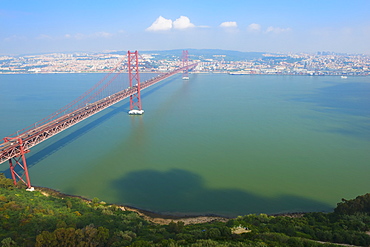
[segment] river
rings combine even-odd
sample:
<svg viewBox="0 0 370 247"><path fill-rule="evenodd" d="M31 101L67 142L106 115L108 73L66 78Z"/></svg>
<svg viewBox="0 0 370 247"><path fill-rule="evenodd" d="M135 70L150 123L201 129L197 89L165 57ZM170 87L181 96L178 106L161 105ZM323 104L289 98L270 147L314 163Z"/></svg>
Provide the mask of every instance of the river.
<svg viewBox="0 0 370 247"><path fill-rule="evenodd" d="M191 74L188 81L182 80L179 74L141 92L144 116L128 116L129 106L127 99L44 142L33 148L27 156L32 185L52 188L62 192L140 208L160 213L173 214L214 214L226 216L234 216L252 213L273 213L319 211L331 211L342 198L348 199L370 192L370 77L349 77L345 80L335 76L291 76L204 74ZM87 90L105 75L99 74L31 74L27 75L0 75L0 136L4 137L33 123L64 106ZM0 164L0 172L8 172L8 163Z"/></svg>

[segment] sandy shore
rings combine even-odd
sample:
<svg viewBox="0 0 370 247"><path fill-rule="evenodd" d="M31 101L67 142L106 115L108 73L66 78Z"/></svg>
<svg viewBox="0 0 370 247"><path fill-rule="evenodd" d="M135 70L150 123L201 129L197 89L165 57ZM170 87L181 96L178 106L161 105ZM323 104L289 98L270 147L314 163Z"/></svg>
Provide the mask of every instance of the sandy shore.
<svg viewBox="0 0 370 247"><path fill-rule="evenodd" d="M151 222L158 224L164 225L168 225L171 221L176 222L181 221L185 223L185 225L192 224L204 223L209 222L219 221L223 222L227 222L230 218L228 218L220 216L182 216L168 215L160 214L140 209L124 206L124 210L136 212L145 219Z"/></svg>

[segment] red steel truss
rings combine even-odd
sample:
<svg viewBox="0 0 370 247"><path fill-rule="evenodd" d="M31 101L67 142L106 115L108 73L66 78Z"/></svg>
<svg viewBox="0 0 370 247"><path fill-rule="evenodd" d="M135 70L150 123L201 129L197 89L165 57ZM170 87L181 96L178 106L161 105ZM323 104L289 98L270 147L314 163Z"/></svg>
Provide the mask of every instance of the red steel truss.
<svg viewBox="0 0 370 247"><path fill-rule="evenodd" d="M189 75L188 74L189 69L188 68L188 52L187 50L183 50L182 55L182 67L186 68L185 67L187 68L183 70L183 78L184 78L188 79Z"/></svg>
<svg viewBox="0 0 370 247"><path fill-rule="evenodd" d="M129 86L130 88L134 88L136 91L136 93L131 95L130 98L130 110L132 110L136 107L141 111L142 109L140 91L140 83L139 66L138 55L138 51L132 52L128 51L127 56L128 71L129 77Z"/></svg>
<svg viewBox="0 0 370 247"><path fill-rule="evenodd" d="M15 148L19 153L20 154L15 157L13 157L9 159L9 163L11 175L15 186L17 182L21 181L26 184L27 188L29 189L31 188L31 184L29 176L28 171L25 154L26 153L30 152L30 150L25 150L23 145L23 141L22 138L11 138L8 137L4 138L4 142L11 142L11 144L15 146ZM16 170L17 164L23 171L23 175L18 174ZM14 160L14 165L13 163Z"/></svg>
<svg viewBox="0 0 370 247"><path fill-rule="evenodd" d="M132 53L128 51L128 57L129 69L131 65L131 75L129 72L130 87L106 97L72 111L42 125L25 131L14 137L5 137L0 145L0 164L9 161L10 169L13 180L15 184L20 181L26 184L28 188L31 188L30 180L27 167L25 154L29 152L31 148L57 134L69 128L95 114L115 104L124 99L130 97L130 110L131 108L131 97L138 99L140 100L132 103L132 107L137 106L141 111L140 90L145 89L173 75L195 67L197 63L181 67L172 71L150 79L140 84L138 65L138 52L136 51ZM116 76L100 89L104 90L116 77ZM24 175L20 175L16 170L19 166ZM98 92L90 96L92 99ZM131 85L136 81L137 86Z"/></svg>

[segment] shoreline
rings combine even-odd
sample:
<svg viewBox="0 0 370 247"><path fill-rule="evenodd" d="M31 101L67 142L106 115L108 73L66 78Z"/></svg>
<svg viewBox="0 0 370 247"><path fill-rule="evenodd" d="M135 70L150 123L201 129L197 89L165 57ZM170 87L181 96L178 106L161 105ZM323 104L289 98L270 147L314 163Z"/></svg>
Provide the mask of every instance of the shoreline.
<svg viewBox="0 0 370 247"><path fill-rule="evenodd" d="M108 205L115 205L124 211L135 212L146 220L156 224L167 225L172 221L176 223L180 221L184 222L186 225L191 224L195 224L213 222L218 221L222 222L226 222L235 217L229 217L218 215L207 214L203 215L176 215L164 214L150 211L129 206L117 204L112 204L108 203ZM46 196L50 196L50 195L63 198L66 197L74 198L78 198L89 203L93 200L76 195L66 194L51 188L44 187L38 186L34 186L35 190L40 192ZM307 212L292 212L290 213L266 214L272 216L279 216L295 218L303 217Z"/></svg>
<svg viewBox="0 0 370 247"><path fill-rule="evenodd" d="M262 72L256 73L241 73L226 71L192 71L188 74L226 74L236 76L265 76L263 75L272 76L311 76L315 77L317 76L321 77L325 76L334 77L339 77L343 76L352 77L365 77L370 76L370 73L351 74L341 73L325 74L295 73L260 73ZM39 75L62 74L106 74L111 71L64 71L42 72L30 72L10 71L8 72L0 71L0 75ZM161 74L167 72L159 71L154 72L152 71L143 71L139 73L148 74ZM128 71L126 71L122 74L128 74Z"/></svg>
<svg viewBox="0 0 370 247"><path fill-rule="evenodd" d="M124 211L136 212L138 215L143 217L144 219L156 224L167 225L172 221L176 223L179 221L185 222L185 225L191 224L204 223L216 221L226 222L232 218L222 216L214 215L169 215L153 212L146 210L124 205L106 203L109 205L115 205ZM63 198L66 197L74 198L78 198L88 203L92 202L92 200L81 196L75 195L66 194L51 188L44 187L38 186L33 186L35 190L40 192L46 196L50 196L50 195Z"/></svg>

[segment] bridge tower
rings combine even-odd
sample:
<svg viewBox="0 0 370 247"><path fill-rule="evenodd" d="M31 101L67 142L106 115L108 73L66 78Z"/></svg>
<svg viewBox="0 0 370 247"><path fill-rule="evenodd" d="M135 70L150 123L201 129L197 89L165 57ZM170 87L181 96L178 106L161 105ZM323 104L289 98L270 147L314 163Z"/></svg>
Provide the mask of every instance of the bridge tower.
<svg viewBox="0 0 370 247"><path fill-rule="evenodd" d="M10 172L13 180L14 185L16 185L20 181L24 183L27 187L27 190L32 191L35 189L31 186L28 170L25 154L31 151L29 150L25 150L23 144L22 138L18 137L13 138L9 137L5 137L3 142L12 142L12 145L18 145L17 149L19 153L17 156L9 159ZM19 170L23 170L23 174L21 175L16 171Z"/></svg>
<svg viewBox="0 0 370 247"><path fill-rule="evenodd" d="M183 71L183 75L182 79L187 80L189 79L188 68L188 52L187 50L183 50L182 57L182 66L185 67L186 65L186 69L184 70Z"/></svg>
<svg viewBox="0 0 370 247"><path fill-rule="evenodd" d="M129 86L132 91L132 89L136 90L136 93L131 95L130 98L130 109L129 114L132 115L141 115L145 112L142 109L141 99L140 92L140 77L139 72L138 51L133 52L129 51L128 50L127 57L128 74L129 78Z"/></svg>

